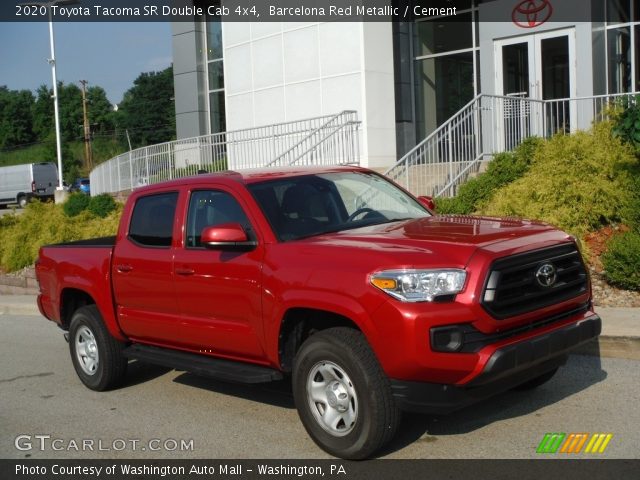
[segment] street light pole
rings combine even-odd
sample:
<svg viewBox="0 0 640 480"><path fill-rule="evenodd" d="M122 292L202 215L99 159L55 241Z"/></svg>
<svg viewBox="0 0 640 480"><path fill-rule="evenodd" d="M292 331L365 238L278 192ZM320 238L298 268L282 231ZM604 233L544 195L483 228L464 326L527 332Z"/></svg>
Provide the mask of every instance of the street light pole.
<svg viewBox="0 0 640 480"><path fill-rule="evenodd" d="M56 139L56 146L59 184L57 188L58 192L64 190L63 185L63 179L62 156L60 128L58 94L56 68L54 35L53 24L52 6L59 5L70 5L80 3L78 0L52 0L48 2L26 2L19 5L29 6L46 7L48 12L49 22L49 33L51 57L48 61L52 69L54 112Z"/></svg>
<svg viewBox="0 0 640 480"><path fill-rule="evenodd" d="M49 19L49 33L50 41L51 57L48 61L51 66L52 70L53 93L55 126L56 138L56 147L58 167L59 184L56 190L63 190L63 167L62 162L61 139L60 131L59 108L57 85L56 65L55 58L55 45L53 28L52 11L51 6L56 2L52 2L47 4Z"/></svg>

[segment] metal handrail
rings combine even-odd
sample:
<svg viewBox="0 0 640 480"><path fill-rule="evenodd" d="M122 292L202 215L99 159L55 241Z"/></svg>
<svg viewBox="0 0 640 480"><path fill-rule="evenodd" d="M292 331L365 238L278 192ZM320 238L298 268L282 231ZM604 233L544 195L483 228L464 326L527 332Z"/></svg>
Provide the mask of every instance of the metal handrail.
<svg viewBox="0 0 640 480"><path fill-rule="evenodd" d="M471 174L480 170L482 161L490 160L497 152L514 150L523 140L532 136L548 137L557 133L566 133L588 127L594 122L602 121L608 113L606 105L620 98L629 98L636 102L638 92L545 100L521 97L479 94L399 159L385 174L417 195L455 195L458 186L466 181Z"/></svg>
<svg viewBox="0 0 640 480"><path fill-rule="evenodd" d="M199 170L218 171L228 169L261 168L272 166L280 159L291 157L287 163L292 164L302 161L327 165L359 162L359 123L356 111L346 110L338 114L322 116L252 128L217 133L171 141L139 148L117 156L97 166L90 174L92 194L111 193L132 190L140 186L180 177L197 174ZM304 150L295 156L291 154L301 145L305 146ZM330 143L330 148L320 151L316 146ZM327 137L327 125L336 125Z"/></svg>
<svg viewBox="0 0 640 480"><path fill-rule="evenodd" d="M349 111L344 111L331 117L331 118L317 128L310 132L307 136L303 138L297 143L270 162L266 166L268 167L277 164L280 160L284 158L293 152L304 143L309 143L318 133L327 128L329 128L329 125L339 119L345 116L351 116L351 114L355 115L357 113L355 111L351 111L347 110ZM302 154L303 156L306 152Z"/></svg>

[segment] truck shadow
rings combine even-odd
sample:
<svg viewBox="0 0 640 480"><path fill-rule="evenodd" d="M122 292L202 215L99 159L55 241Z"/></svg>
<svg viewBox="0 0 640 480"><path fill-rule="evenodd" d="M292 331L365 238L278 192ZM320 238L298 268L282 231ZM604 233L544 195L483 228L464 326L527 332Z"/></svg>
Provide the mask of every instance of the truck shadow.
<svg viewBox="0 0 640 480"><path fill-rule="evenodd" d="M571 355L568 361L549 382L535 389L527 391L508 391L448 415L425 415L409 413L404 415L402 424L396 437L378 454L384 456L417 442L435 442L439 436L465 434L482 428L490 424L504 420L533 414L537 416L542 415L538 411L549 405L556 403L606 379L608 374L602 369L600 356Z"/></svg>
<svg viewBox="0 0 640 480"><path fill-rule="evenodd" d="M123 387L128 387L137 385L154 379L167 373L172 369L136 360L129 360L127 367L127 374L124 382Z"/></svg>
<svg viewBox="0 0 640 480"><path fill-rule="evenodd" d="M172 381L188 386L206 390L220 394L234 396L243 399L288 409L295 409L291 386L291 382L289 378L283 380L259 384L238 384L219 381L185 372Z"/></svg>
<svg viewBox="0 0 640 480"><path fill-rule="evenodd" d="M206 377L200 376L187 372L181 372L173 381L180 384L213 392L288 409L295 409L290 379L268 383L251 385L247 384L238 384L221 381ZM128 362L126 379L122 387L130 387L150 381L173 371L173 369L137 360L132 360Z"/></svg>
<svg viewBox="0 0 640 480"><path fill-rule="evenodd" d="M409 413L404 414L402 423L396 436L377 456L383 457L417 442L429 443L437 441L439 436L455 435L469 433L496 422L533 414L540 417L539 410L558 402L607 379L607 373L602 368L598 345L595 341L588 350L590 355L571 355L568 361L549 382L533 390L527 391L508 391L448 415L425 415ZM172 380L177 383L219 394L232 396L285 409L295 409L290 379L263 384L248 385L230 383L183 372ZM130 386L145 382L166 374L170 369L132 360L129 365L126 385Z"/></svg>

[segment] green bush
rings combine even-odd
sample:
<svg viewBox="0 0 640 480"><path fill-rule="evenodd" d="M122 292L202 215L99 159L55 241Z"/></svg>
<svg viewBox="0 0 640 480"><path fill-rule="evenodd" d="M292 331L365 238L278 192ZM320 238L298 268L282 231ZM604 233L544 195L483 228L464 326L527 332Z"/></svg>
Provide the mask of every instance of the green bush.
<svg viewBox="0 0 640 480"><path fill-rule="evenodd" d="M435 199L436 209L436 214L466 214L468 209L463 204L459 197L444 197Z"/></svg>
<svg viewBox="0 0 640 480"><path fill-rule="evenodd" d="M544 142L540 139L533 137L524 141L515 151L497 154L489 164L487 170L479 176L468 181L459 188L458 195L452 199L437 199L437 213L470 214L478 210L489 200L496 190L522 177L529 169L533 161L535 150Z"/></svg>
<svg viewBox="0 0 640 480"><path fill-rule="evenodd" d="M606 252L602 255L602 260L605 270L604 274L609 283L627 289L640 291L640 234L636 231L630 231L612 238L609 244Z"/></svg>
<svg viewBox="0 0 640 480"><path fill-rule="evenodd" d="M116 234L122 208L120 204L109 216L103 219L97 218L85 211L74 217L70 217L65 214L61 206L50 203L32 202L26 207L21 215L4 215L0 223L0 266L7 271L15 271L33 264L37 256L39 248L44 245L57 243L112 235Z"/></svg>
<svg viewBox="0 0 640 480"><path fill-rule="evenodd" d="M619 112L614 113L614 117L613 134L632 146L637 154L640 154L640 95L638 95L632 103L626 98L624 99Z"/></svg>
<svg viewBox="0 0 640 480"><path fill-rule="evenodd" d="M63 205L63 209L65 214L70 217L74 217L78 215L85 210L86 210L89 205L90 199L86 194L78 192L69 195L66 201Z"/></svg>
<svg viewBox="0 0 640 480"><path fill-rule="evenodd" d="M637 188L640 184L636 179L640 172L640 167L630 148L612 135L610 123L600 123L588 132L581 132L571 135L558 135L540 145L534 155L535 159L525 176L497 191L479 211L484 214L503 216L516 216L543 220L575 234L580 235L608 224L617 223L635 224L639 192Z"/></svg>
<svg viewBox="0 0 640 480"><path fill-rule="evenodd" d="M98 217L103 218L107 217L108 215L116 209L116 203L112 196L108 194L102 194L91 198L88 205L88 211Z"/></svg>

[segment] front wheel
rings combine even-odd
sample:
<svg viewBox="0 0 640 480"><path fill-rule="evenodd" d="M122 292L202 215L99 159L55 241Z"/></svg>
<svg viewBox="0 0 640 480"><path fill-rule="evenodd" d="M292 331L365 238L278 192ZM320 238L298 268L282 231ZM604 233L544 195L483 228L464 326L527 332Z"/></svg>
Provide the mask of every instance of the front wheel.
<svg viewBox="0 0 640 480"><path fill-rule="evenodd" d="M70 323L69 336L69 344L72 361L77 374L84 385L93 390L100 391L106 390L116 387L122 380L126 374L127 360L122 354L123 344L112 337L104 325L101 315L95 305L90 305L78 309L74 314Z"/></svg>
<svg viewBox="0 0 640 480"><path fill-rule="evenodd" d="M400 421L400 413L391 394L389 383L364 337L360 332L347 328L332 328L315 334L305 341L296 356L293 371L293 388L295 403L301 420L308 433L320 448L337 457L355 460L367 458L377 451L394 436Z"/></svg>

